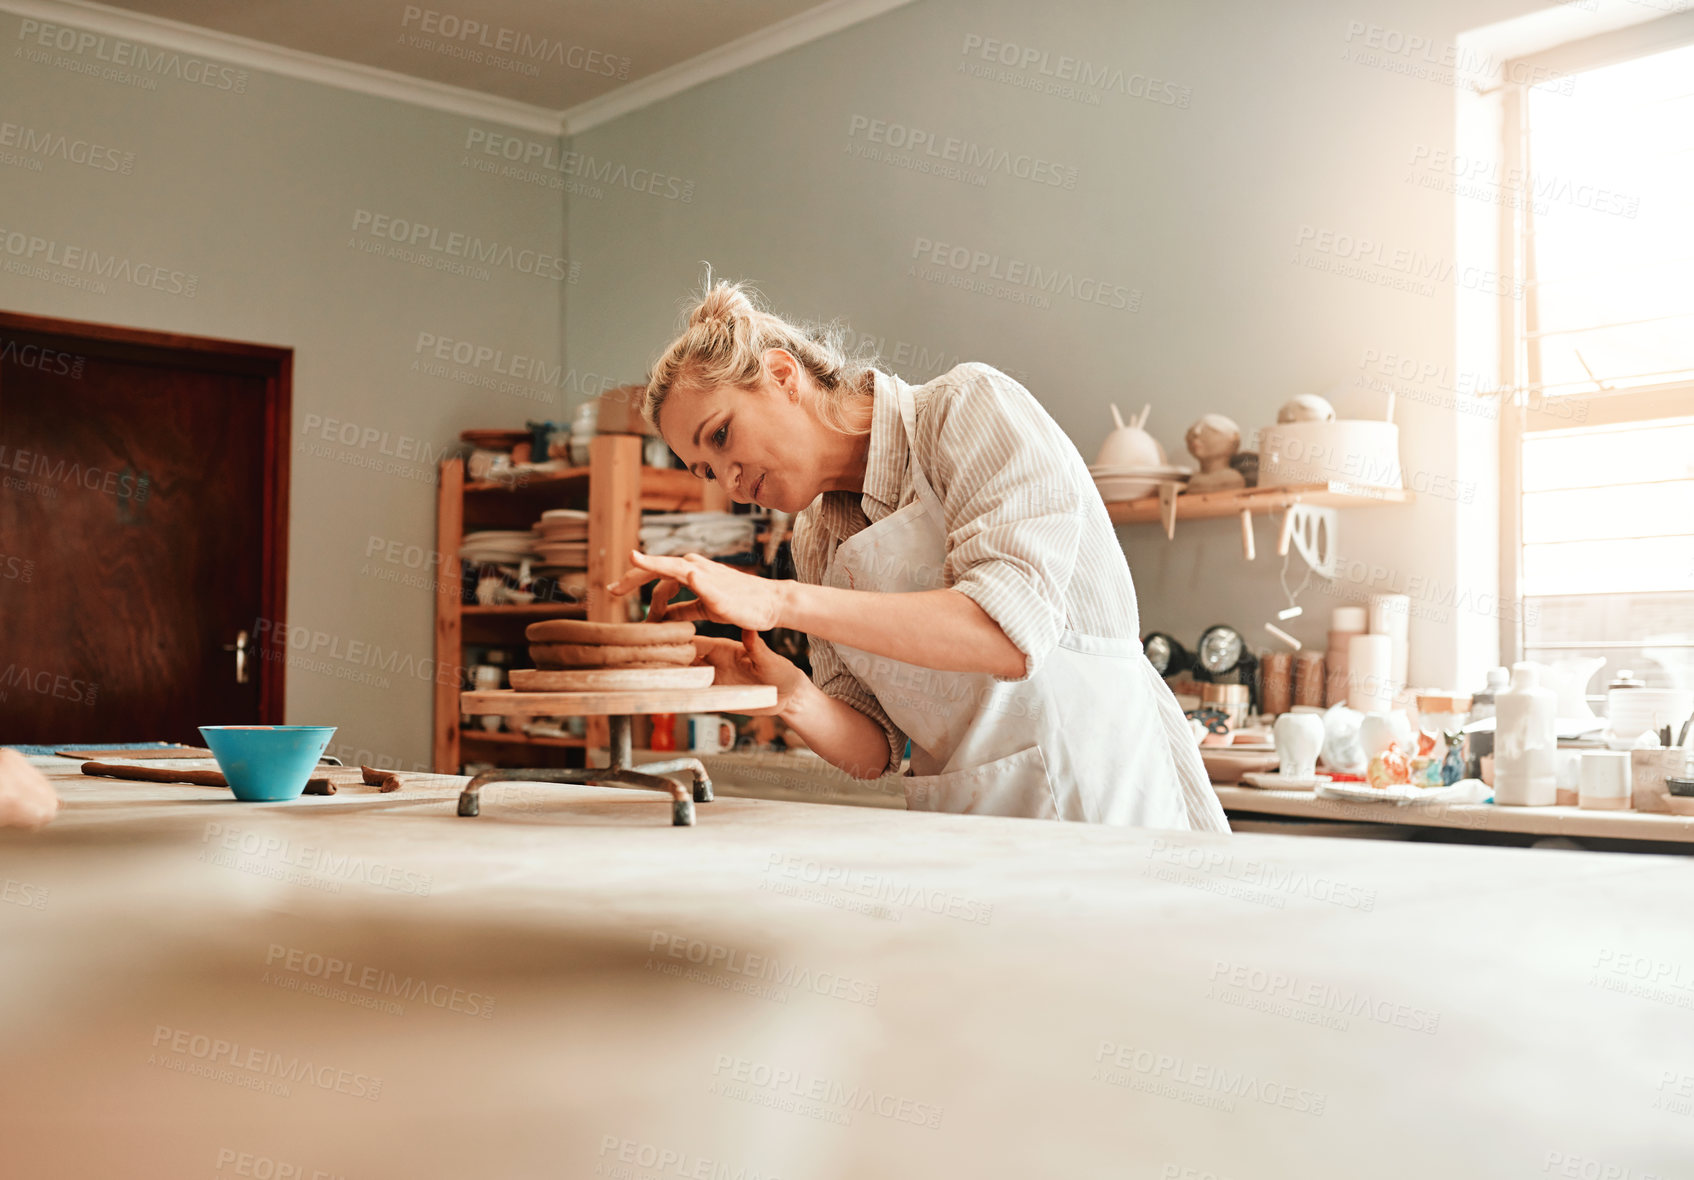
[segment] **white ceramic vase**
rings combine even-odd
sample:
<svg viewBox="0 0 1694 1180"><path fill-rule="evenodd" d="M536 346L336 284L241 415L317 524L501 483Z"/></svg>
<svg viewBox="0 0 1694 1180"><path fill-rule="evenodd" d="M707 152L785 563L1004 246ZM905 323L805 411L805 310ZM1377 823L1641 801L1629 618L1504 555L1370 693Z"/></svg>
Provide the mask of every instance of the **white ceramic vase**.
<svg viewBox="0 0 1694 1180"><path fill-rule="evenodd" d="M1317 759L1325 738L1324 716L1314 713L1287 712L1278 717L1274 725L1275 745L1279 760L1279 773L1285 777L1308 778L1315 774Z"/></svg>
<svg viewBox="0 0 1694 1180"><path fill-rule="evenodd" d="M1541 665L1521 661L1513 666L1513 678L1509 688L1497 695L1494 776L1494 803L1515 806L1553 806L1557 799L1556 746L1556 693L1540 684Z"/></svg>

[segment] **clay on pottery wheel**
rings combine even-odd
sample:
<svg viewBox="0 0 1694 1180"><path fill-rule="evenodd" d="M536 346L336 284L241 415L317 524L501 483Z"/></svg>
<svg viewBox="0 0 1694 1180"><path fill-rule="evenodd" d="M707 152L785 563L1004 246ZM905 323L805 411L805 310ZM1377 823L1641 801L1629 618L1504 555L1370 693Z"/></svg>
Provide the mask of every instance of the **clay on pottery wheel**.
<svg viewBox="0 0 1694 1180"><path fill-rule="evenodd" d="M529 625L525 631L526 639L547 643L641 645L682 644L691 642L695 634L695 627L690 622L652 623L604 623L561 619L537 622Z"/></svg>
<svg viewBox="0 0 1694 1180"><path fill-rule="evenodd" d="M530 643L529 648L531 657L539 667L564 668L588 668L626 666L636 662L674 665L690 665L696 660L696 649L692 643L635 645L609 645L550 643Z"/></svg>

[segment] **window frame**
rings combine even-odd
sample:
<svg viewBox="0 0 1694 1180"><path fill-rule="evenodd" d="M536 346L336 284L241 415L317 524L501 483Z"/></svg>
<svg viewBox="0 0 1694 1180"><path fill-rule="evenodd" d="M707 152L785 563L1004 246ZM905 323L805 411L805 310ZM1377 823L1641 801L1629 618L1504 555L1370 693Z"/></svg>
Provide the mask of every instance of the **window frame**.
<svg viewBox="0 0 1694 1180"><path fill-rule="evenodd" d="M1501 612L1499 643L1503 663L1508 666L1525 657L1525 623L1523 606L1523 497L1522 444L1530 434L1571 428L1570 413L1555 411L1580 399L1572 396L1559 399L1552 411L1540 396L1539 358L1530 345L1536 322L1533 258L1529 251L1531 209L1528 201L1501 201L1499 231L1499 273L1524 278L1524 298L1500 300L1501 383L1499 396L1500 536L1499 581L1502 601L1517 603L1521 609ZM1503 71L1505 79L1532 79L1575 74L1694 44L1694 9L1561 45L1512 60ZM1581 427L1590 428L1688 416L1694 412L1694 380L1678 380L1620 391L1598 391L1580 397L1584 411ZM1507 82L1501 86L1501 143L1503 176L1527 175L1529 128L1527 118L1529 81Z"/></svg>

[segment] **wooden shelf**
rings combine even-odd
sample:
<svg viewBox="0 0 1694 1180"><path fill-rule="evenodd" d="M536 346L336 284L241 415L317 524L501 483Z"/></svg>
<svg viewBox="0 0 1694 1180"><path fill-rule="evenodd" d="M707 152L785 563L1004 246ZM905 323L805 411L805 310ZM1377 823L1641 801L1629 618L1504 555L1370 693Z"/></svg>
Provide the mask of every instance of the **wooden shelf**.
<svg viewBox="0 0 1694 1180"><path fill-rule="evenodd" d="M522 618L535 619L558 618L586 618L586 605L582 603L530 603L528 604L470 605L461 606L461 615L471 618Z"/></svg>
<svg viewBox="0 0 1694 1180"><path fill-rule="evenodd" d="M587 737L555 737L509 732L498 732L492 733L468 727L460 732L460 742L483 742L491 744L556 747L561 748L586 748Z"/></svg>
<svg viewBox="0 0 1694 1180"><path fill-rule="evenodd" d="M641 509L655 511L684 511L698 509L702 500L703 482L685 470L674 468L656 468L643 465L640 469ZM526 473L501 479L466 481L463 486L464 493L553 494L579 486L586 487L593 471L591 467L571 467L544 473Z"/></svg>
<svg viewBox="0 0 1694 1180"><path fill-rule="evenodd" d="M1282 511L1296 503L1319 507L1341 508L1407 504L1413 501L1413 494L1400 489L1383 488L1333 481L1325 483L1179 495L1176 499L1176 520L1233 517L1244 511L1261 514ZM1160 523L1159 498L1156 493L1133 501L1108 501L1106 507L1115 525Z"/></svg>
<svg viewBox="0 0 1694 1180"><path fill-rule="evenodd" d="M489 492L521 493L538 492L556 492L574 483L586 483L590 476L591 467L570 467L552 471L515 473L505 478L489 480L466 480L463 486L464 493Z"/></svg>
<svg viewBox="0 0 1694 1180"><path fill-rule="evenodd" d="M587 602L510 604L495 606L461 605L458 579L443 580L436 598L435 658L443 669L463 664L466 643L515 646L512 623L554 618L583 618L598 622L628 622L630 594L614 598L604 589L630 568L629 555L637 546L642 511L728 510L729 502L721 485L700 480L684 469L647 467L642 461L643 436L602 432L590 442L590 464L503 479L466 481L463 458L443 460L437 494L437 545L443 567L457 570L461 543L468 528L528 529L547 508L587 508ZM459 686L455 677L440 677L435 684L432 759L437 772L458 774L462 766L461 743L470 743L487 754L500 745L517 758L525 747L607 745L608 729L604 716L589 715L586 738L558 739L460 729ZM478 713L513 711L479 707Z"/></svg>
<svg viewBox="0 0 1694 1180"><path fill-rule="evenodd" d="M674 468L657 468L642 466L640 477L640 508L644 511L675 512L701 510L706 483L686 470Z"/></svg>

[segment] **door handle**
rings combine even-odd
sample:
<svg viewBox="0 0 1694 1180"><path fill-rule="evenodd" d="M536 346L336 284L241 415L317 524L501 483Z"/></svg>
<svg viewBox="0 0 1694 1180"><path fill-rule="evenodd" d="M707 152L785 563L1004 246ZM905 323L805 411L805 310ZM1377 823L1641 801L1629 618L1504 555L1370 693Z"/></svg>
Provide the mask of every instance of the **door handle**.
<svg viewBox="0 0 1694 1180"><path fill-rule="evenodd" d="M223 645L223 650L235 652L235 679L238 684L245 684L249 682L247 662L247 653L249 638L249 633L243 629L238 632L235 643Z"/></svg>

